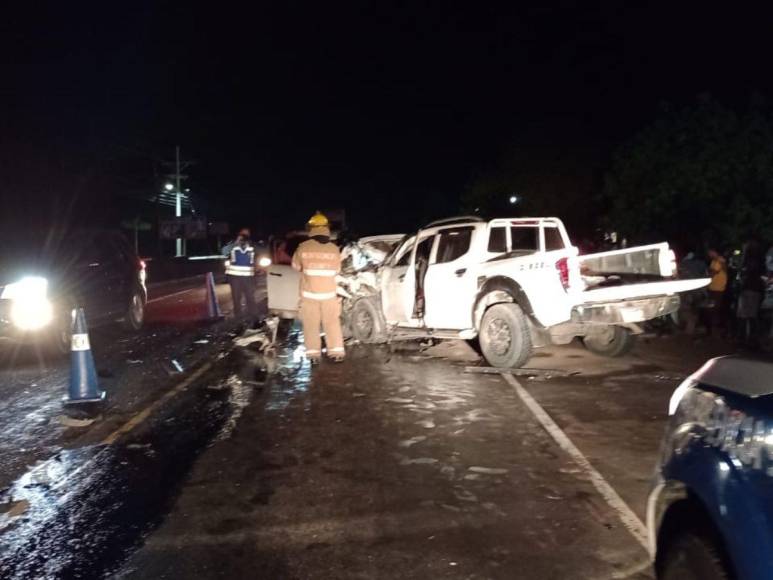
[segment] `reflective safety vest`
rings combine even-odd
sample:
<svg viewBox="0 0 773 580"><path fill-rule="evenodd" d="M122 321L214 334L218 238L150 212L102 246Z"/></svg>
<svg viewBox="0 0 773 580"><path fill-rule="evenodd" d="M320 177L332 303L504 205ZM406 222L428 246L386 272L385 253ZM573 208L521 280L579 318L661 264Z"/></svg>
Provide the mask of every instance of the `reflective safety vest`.
<svg viewBox="0 0 773 580"><path fill-rule="evenodd" d="M236 244L232 249L229 256L229 262L226 268L226 274L234 276L255 276L255 252L253 247L249 244L243 248Z"/></svg>
<svg viewBox="0 0 773 580"><path fill-rule="evenodd" d="M299 246L293 257L292 266L302 273L301 288L301 297L316 300L324 300L335 299L337 295L337 288L336 277L340 270L341 260L340 252L334 243L322 243L314 239L310 239Z"/></svg>

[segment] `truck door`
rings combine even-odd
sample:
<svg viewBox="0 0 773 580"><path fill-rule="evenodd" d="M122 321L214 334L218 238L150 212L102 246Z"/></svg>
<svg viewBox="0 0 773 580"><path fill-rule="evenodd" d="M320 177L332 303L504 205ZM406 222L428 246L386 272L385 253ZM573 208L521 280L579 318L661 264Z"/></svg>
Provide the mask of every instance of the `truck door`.
<svg viewBox="0 0 773 580"><path fill-rule="evenodd" d="M428 327L442 329L465 329L472 328L472 306L476 292L476 273L472 271L469 257L474 231L473 227L468 226L444 229L439 232L436 252L427 272L425 282L426 309L425 320Z"/></svg>
<svg viewBox="0 0 773 580"><path fill-rule="evenodd" d="M392 263L383 269L382 280L382 307L387 321L394 324L404 324L410 320L413 312L415 295L415 273L413 265L413 259L416 237L414 236L405 241L395 254Z"/></svg>

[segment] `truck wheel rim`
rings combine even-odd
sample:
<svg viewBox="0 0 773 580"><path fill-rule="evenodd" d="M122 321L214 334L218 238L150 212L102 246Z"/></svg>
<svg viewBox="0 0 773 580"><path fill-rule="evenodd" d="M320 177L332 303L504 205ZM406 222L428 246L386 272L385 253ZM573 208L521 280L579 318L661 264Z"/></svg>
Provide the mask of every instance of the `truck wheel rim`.
<svg viewBox="0 0 773 580"><path fill-rule="evenodd" d="M506 321L499 319L494 319L489 324L487 328L487 335L488 341L494 353L499 356L503 356L509 351L512 341L510 328Z"/></svg>

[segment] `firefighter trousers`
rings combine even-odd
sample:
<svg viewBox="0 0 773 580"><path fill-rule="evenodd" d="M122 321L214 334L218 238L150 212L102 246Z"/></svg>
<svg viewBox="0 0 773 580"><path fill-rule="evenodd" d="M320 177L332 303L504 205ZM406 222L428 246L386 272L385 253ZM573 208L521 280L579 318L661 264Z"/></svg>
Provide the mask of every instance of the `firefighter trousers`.
<svg viewBox="0 0 773 580"><path fill-rule="evenodd" d="M318 358L322 355L320 327L324 331L328 356L335 358L343 357L345 353L340 317L341 309L338 299L316 300L302 297L300 311L302 320L306 353L309 358Z"/></svg>

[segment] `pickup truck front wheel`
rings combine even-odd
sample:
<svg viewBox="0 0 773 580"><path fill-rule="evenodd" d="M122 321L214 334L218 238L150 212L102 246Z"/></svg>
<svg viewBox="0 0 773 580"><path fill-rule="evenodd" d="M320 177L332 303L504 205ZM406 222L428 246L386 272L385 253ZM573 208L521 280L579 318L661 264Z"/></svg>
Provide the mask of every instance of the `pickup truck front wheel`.
<svg viewBox="0 0 773 580"><path fill-rule="evenodd" d="M367 297L358 299L354 304L350 312L348 324L351 330L351 334L354 339L366 344L377 344L386 342L387 337L385 320L381 312L380 305L374 297Z"/></svg>
<svg viewBox="0 0 773 580"><path fill-rule="evenodd" d="M517 368L522 366L530 359L532 352L532 343L528 324L522 310L517 304L510 303L492 305L483 316L480 327L479 340L482 352L487 362L494 367L505 368Z"/></svg>
<svg viewBox="0 0 773 580"><path fill-rule="evenodd" d="M603 328L596 332L586 335L583 339L583 343L588 350L599 355L609 357L618 357L627 354L633 347L637 338L629 329L618 326L609 326Z"/></svg>

